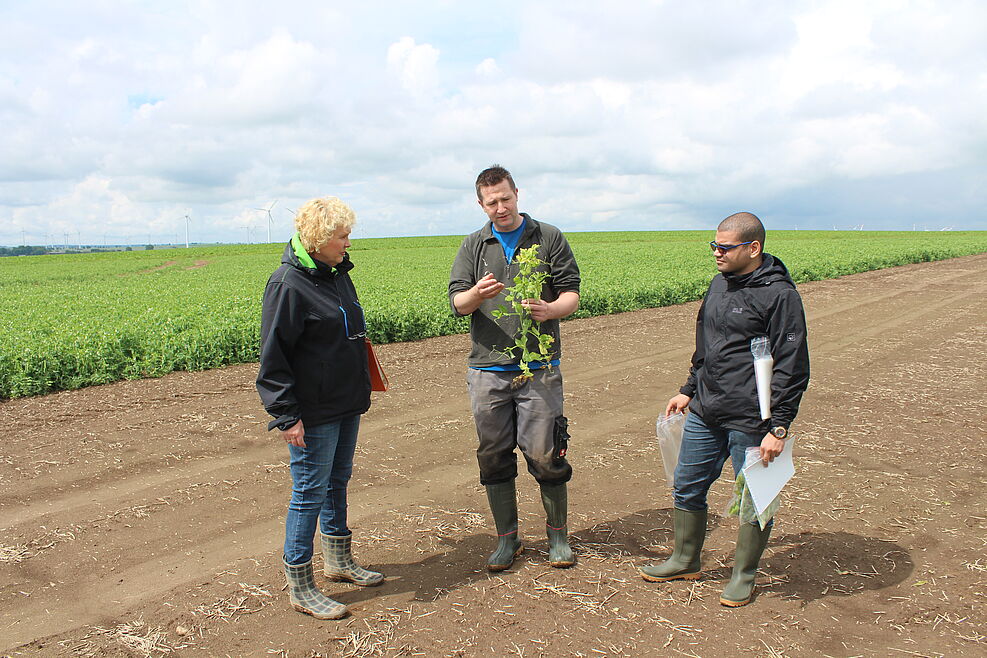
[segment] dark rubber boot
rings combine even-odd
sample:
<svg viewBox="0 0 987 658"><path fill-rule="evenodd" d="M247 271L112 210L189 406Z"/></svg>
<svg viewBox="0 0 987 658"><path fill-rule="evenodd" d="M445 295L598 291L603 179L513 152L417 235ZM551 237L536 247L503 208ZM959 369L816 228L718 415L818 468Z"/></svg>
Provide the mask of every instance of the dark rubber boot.
<svg viewBox="0 0 987 658"><path fill-rule="evenodd" d="M690 580L698 579L701 572L700 556L706 533L707 510L689 511L673 508L674 548L672 555L661 564L641 567L639 572L645 580L652 582L662 582L679 579Z"/></svg>
<svg viewBox="0 0 987 658"><path fill-rule="evenodd" d="M755 587L755 581L759 563L771 532L772 525L763 530L757 524L741 523L739 529L735 554L735 562L731 579L720 597L720 603L725 606L732 607L738 607L746 605L751 601Z"/></svg>
<svg viewBox="0 0 987 658"><path fill-rule="evenodd" d="M352 535L340 536L325 535L320 533L322 548L325 562L324 573L330 580L351 582L359 586L373 586L381 584L384 580L384 575L378 572L371 571L360 566L352 558Z"/></svg>
<svg viewBox="0 0 987 658"><path fill-rule="evenodd" d="M513 563L514 559L524 550L518 535L518 515L515 484L514 479L510 481L486 486L486 492L498 535L498 544L496 549L489 557L487 562L489 571L502 571L509 568Z"/></svg>
<svg viewBox="0 0 987 658"><path fill-rule="evenodd" d="M342 618L347 614L347 606L324 595L315 585L312 559L301 565L290 565L284 562L286 578L289 586L290 601L295 610L308 614L320 620L330 620Z"/></svg>
<svg viewBox="0 0 987 658"><path fill-rule="evenodd" d="M549 542L549 565L556 568L566 568L575 564L575 557L568 541L567 532L567 487L564 483L559 485L540 485L542 502L546 513L546 531Z"/></svg>

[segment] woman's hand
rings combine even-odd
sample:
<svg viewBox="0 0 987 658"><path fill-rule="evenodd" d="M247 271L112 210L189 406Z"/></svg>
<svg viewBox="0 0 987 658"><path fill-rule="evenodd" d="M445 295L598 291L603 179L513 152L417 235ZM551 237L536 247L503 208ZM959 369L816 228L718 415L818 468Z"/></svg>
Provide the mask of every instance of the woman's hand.
<svg viewBox="0 0 987 658"><path fill-rule="evenodd" d="M297 447L304 448L306 445L304 441L304 436L305 432L303 423L300 419L297 423L288 429L281 432L282 437L289 445L293 445Z"/></svg>

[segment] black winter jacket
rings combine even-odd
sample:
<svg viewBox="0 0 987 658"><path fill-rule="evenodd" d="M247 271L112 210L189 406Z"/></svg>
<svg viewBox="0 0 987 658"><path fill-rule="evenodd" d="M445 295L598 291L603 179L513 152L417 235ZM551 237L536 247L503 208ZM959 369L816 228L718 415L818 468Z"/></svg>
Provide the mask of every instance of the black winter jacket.
<svg viewBox="0 0 987 658"><path fill-rule="evenodd" d="M779 259L764 253L762 265L747 275L718 274L712 281L697 316L696 345L688 380L679 392L692 397L689 407L707 423L750 433L762 432L779 425L788 428L798 412L800 400L809 382L809 362L804 311L800 297L786 267ZM756 336L768 336L774 363L771 400L772 418L762 422L759 411L750 342Z"/></svg>
<svg viewBox="0 0 987 658"><path fill-rule="evenodd" d="M268 280L263 298L260 365L256 385L265 409L275 418L268 428L285 427L300 418L306 426L316 426L366 412L370 405L371 388L365 340L365 328L363 312L348 272L353 266L348 256L334 268L310 258L296 237L286 246L281 265Z"/></svg>

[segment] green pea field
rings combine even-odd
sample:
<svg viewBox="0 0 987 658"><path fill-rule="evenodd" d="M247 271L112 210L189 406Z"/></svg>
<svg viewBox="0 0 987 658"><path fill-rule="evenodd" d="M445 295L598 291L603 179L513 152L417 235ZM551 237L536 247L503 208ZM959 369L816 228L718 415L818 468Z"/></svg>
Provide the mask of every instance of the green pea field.
<svg viewBox="0 0 987 658"><path fill-rule="evenodd" d="M267 277L279 265L283 244L206 246L164 250L33 256L0 258L0 399L37 395L131 378L157 377L175 370L198 370L257 360L261 296ZM590 232L568 234L583 276L581 306L575 317L586 317L675 304L700 298L715 271L707 242L713 237L710 231ZM355 240L350 254L356 266L352 274L366 312L369 336L376 343L401 342L466 331L466 322L451 315L446 296L448 273L461 236L401 238L371 238ZM797 282L824 279L903 264L944 259L987 251L987 232L772 231L765 250L783 259Z"/></svg>

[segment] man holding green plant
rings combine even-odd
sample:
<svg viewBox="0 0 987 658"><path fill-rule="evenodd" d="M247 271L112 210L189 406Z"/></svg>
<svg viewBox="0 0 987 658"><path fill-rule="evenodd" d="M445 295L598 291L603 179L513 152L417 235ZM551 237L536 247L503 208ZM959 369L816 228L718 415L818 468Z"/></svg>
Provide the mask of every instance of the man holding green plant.
<svg viewBox="0 0 987 658"><path fill-rule="evenodd" d="M696 346L687 382L667 404L666 415L687 411L678 462L674 474L673 497L674 552L665 562L639 569L645 581L695 580L701 573L700 556L706 532L708 491L730 456L736 477L743 467L747 448L757 448L765 465L780 455L810 377L805 318L801 298L783 262L763 250L765 231L760 219L745 211L727 217L719 225L711 247L719 274L714 277L700 307L696 327ZM758 566L773 526L741 521L737 539L733 575L720 597L721 605L739 608L752 600ZM761 416L750 341L765 336L773 360L769 419Z"/></svg>
<svg viewBox="0 0 987 658"><path fill-rule="evenodd" d="M550 564L554 567L569 567L576 561L567 538L567 484L573 472L565 457L569 438L563 405L559 320L573 313L579 306L580 273L568 243L559 229L518 212L518 191L510 172L496 164L480 173L475 184L478 202L490 221L464 239L453 264L448 291L452 311L459 316L470 316L472 347L468 360L467 383L479 441L477 453L481 482L485 487L499 537L497 547L488 560L489 571L508 569L523 549L519 535L516 495L517 459L515 448L521 448L529 471L539 483L546 516Z"/></svg>

